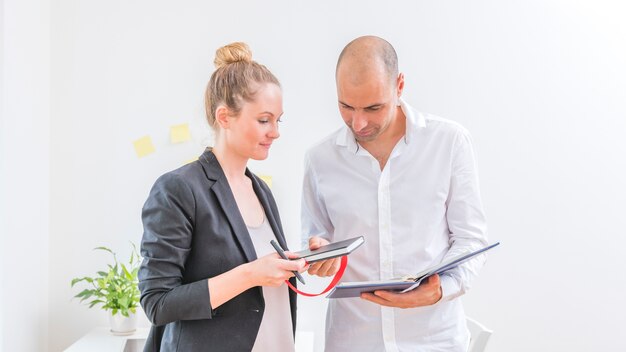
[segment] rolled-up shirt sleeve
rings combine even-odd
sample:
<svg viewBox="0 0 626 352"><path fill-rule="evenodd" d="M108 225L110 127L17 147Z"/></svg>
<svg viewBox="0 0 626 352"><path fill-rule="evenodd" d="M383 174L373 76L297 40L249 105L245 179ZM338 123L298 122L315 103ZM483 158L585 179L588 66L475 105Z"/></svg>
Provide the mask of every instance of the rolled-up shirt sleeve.
<svg viewBox="0 0 626 352"><path fill-rule="evenodd" d="M141 304L149 319L155 325L163 325L174 321L207 319L211 318L211 306L207 279L195 282L183 284L183 277L186 260L191 250L195 205L194 195L190 187L179 175L169 173L162 176L156 181L142 210L142 219L144 230L141 246L143 260L138 273L141 296Z"/></svg>
<svg viewBox="0 0 626 352"><path fill-rule="evenodd" d="M446 216L450 233L449 238L450 248L444 257L444 261L461 254L480 249L487 245L487 226L480 195L478 175L474 155L471 138L467 130L461 129L457 134L453 148L450 188L447 203ZM441 285L443 293L443 300L453 299L463 294L469 290L471 282L478 274L485 261L486 256L482 254L441 275Z"/></svg>

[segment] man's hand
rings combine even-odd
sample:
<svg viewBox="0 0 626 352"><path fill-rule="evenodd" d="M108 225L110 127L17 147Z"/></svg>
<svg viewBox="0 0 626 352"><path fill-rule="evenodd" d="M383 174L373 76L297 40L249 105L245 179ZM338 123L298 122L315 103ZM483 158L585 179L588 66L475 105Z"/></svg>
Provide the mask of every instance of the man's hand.
<svg viewBox="0 0 626 352"><path fill-rule="evenodd" d="M406 293L398 293L391 291L380 290L373 293L362 293L361 298L383 306L402 308L410 308L433 305L439 301L442 297L442 290L440 284L440 278L436 273L435 275L428 277L426 282L423 282L415 289Z"/></svg>
<svg viewBox="0 0 626 352"><path fill-rule="evenodd" d="M311 275L315 275L323 277L330 276L334 275L339 269L340 265L340 257L317 262L311 264L307 272ZM309 239L309 249L313 250L317 249L322 246L330 243L326 240L318 236L314 236Z"/></svg>

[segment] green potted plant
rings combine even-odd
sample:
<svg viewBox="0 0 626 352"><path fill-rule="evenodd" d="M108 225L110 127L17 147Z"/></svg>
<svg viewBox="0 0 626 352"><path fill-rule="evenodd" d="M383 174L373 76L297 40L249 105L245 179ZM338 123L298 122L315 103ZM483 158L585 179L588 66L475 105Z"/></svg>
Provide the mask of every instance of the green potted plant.
<svg viewBox="0 0 626 352"><path fill-rule="evenodd" d="M109 317L112 333L118 335L132 334L136 329L136 312L139 305L140 293L138 287L138 281L137 276L140 262L140 258L135 245L131 243L133 248L128 263L119 263L115 252L106 247L98 247L93 250L100 250L109 252L113 257L113 264L107 264L108 269L105 271L98 271L95 276L75 278L71 281L71 287L80 282L88 283L88 287L73 297L80 298L81 302L88 301L89 308L99 305L106 311L110 312Z"/></svg>

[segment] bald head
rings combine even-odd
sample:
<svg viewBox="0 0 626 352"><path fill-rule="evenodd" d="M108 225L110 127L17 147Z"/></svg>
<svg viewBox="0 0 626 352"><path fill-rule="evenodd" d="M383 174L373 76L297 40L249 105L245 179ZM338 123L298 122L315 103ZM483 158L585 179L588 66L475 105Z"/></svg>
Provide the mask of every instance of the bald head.
<svg viewBox="0 0 626 352"><path fill-rule="evenodd" d="M386 76L389 80L394 81L398 75L398 61L396 53L392 45L384 39L374 36L364 36L353 40L345 46L340 55L337 63L336 72L336 78L348 79L355 83L372 78L372 76Z"/></svg>

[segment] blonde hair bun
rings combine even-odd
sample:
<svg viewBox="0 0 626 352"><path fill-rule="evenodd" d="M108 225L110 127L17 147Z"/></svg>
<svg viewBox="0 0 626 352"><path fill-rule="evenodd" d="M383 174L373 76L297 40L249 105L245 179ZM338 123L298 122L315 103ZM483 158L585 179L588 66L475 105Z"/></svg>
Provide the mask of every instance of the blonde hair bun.
<svg viewBox="0 0 626 352"><path fill-rule="evenodd" d="M226 65L237 62L252 62L252 53L249 47L246 43L242 42L234 42L217 49L216 54L214 61L215 67L219 68Z"/></svg>

